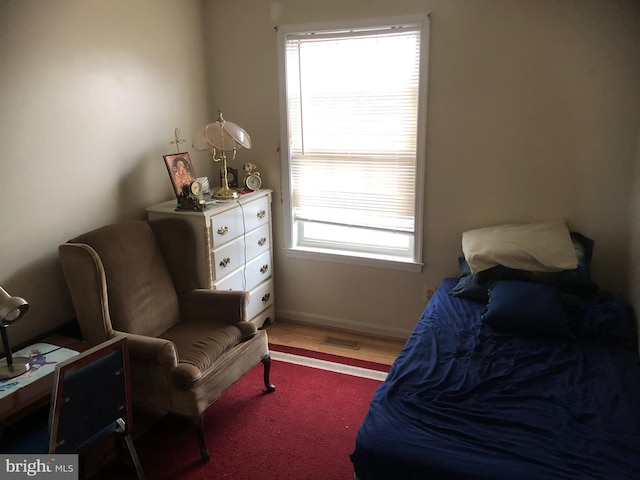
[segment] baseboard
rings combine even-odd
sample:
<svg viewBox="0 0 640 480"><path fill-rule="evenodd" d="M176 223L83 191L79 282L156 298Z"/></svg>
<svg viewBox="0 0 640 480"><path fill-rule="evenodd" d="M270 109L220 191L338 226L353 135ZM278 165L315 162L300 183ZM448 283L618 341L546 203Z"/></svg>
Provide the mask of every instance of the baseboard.
<svg viewBox="0 0 640 480"><path fill-rule="evenodd" d="M303 324L351 331L369 335L388 337L393 339L406 340L409 336L411 332L404 329L395 328L390 326L382 326L350 320L302 312L283 309L276 309L276 319L286 321Z"/></svg>

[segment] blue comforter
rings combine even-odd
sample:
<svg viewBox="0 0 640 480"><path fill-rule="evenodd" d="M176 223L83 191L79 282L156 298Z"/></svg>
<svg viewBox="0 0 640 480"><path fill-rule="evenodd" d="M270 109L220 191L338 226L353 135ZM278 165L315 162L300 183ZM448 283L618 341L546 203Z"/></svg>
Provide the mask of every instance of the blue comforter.
<svg viewBox="0 0 640 480"><path fill-rule="evenodd" d="M447 278L437 291L391 369L388 378L377 390L358 434L351 459L360 480L421 479L640 479L640 363L637 353L630 350L600 346L580 340L550 340L497 332L482 323L480 316L486 306L447 295L457 280Z"/></svg>

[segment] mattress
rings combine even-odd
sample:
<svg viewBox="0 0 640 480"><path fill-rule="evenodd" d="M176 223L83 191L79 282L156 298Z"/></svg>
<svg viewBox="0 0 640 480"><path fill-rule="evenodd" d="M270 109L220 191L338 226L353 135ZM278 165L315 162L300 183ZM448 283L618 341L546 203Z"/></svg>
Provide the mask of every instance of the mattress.
<svg viewBox="0 0 640 480"><path fill-rule="evenodd" d="M640 478L640 367L637 352L579 339L547 339L496 331L482 322L482 315L486 305L447 295L457 279L444 279L390 370L388 377L377 389L358 433L351 459L359 480L410 479L635 479Z"/></svg>

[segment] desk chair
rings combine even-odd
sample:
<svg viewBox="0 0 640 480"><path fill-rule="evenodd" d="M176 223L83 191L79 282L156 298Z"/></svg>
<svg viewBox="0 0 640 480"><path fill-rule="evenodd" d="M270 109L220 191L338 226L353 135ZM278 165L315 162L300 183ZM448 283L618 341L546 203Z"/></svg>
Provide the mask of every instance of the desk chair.
<svg viewBox="0 0 640 480"><path fill-rule="evenodd" d="M24 425L17 425L16 436L6 436L4 440L6 444L2 450L6 453L17 453L80 454L81 471L82 473L82 455L88 448L110 435L115 435L125 444L139 480L145 478L134 446L130 434L132 423L132 408L127 341L125 337L119 336L107 341L55 366L54 383L48 425L31 423L25 430ZM48 429L48 438L43 432Z"/></svg>

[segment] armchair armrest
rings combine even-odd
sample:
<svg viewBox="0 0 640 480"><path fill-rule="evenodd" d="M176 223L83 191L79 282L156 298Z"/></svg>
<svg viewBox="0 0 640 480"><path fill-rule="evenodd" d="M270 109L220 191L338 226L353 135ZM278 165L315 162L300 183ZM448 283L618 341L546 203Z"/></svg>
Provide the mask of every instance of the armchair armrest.
<svg viewBox="0 0 640 480"><path fill-rule="evenodd" d="M246 307L249 300L249 293L242 291L230 291L198 289L179 294L179 300L182 317L184 321L191 322L211 321L223 324L234 324L247 321Z"/></svg>
<svg viewBox="0 0 640 480"><path fill-rule="evenodd" d="M178 363L178 357L175 345L171 341L161 338L151 337L114 330L114 334L126 336L128 341L129 350L129 354L132 360L137 360L145 362L160 364L169 369L176 367Z"/></svg>

